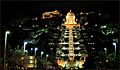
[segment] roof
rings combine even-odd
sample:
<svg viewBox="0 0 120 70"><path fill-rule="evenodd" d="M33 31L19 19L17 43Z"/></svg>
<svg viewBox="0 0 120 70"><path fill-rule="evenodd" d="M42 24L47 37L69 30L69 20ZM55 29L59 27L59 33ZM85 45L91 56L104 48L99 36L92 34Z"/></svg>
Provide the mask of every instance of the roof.
<svg viewBox="0 0 120 70"><path fill-rule="evenodd" d="M67 16L75 16L73 12L72 13L70 9L70 12L67 13Z"/></svg>

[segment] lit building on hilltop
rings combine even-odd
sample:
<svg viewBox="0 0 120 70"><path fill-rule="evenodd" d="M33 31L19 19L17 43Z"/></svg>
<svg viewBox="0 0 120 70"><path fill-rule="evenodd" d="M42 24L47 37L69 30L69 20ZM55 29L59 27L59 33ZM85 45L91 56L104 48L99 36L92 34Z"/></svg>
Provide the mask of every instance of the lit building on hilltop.
<svg viewBox="0 0 120 70"><path fill-rule="evenodd" d="M56 16L60 14L60 12L56 10L55 11L47 12L43 13L42 16L43 19L47 18L51 18Z"/></svg>

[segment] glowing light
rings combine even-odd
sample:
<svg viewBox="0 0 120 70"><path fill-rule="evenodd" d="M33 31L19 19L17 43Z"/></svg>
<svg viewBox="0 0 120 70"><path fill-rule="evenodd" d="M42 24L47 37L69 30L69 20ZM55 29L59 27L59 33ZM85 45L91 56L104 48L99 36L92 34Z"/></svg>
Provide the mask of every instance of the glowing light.
<svg viewBox="0 0 120 70"><path fill-rule="evenodd" d="M35 20L39 19L37 18L36 16Z"/></svg>
<svg viewBox="0 0 120 70"><path fill-rule="evenodd" d="M24 42L24 44L27 44L27 42Z"/></svg>
<svg viewBox="0 0 120 70"><path fill-rule="evenodd" d="M6 31L6 34L10 34L10 31Z"/></svg>
<svg viewBox="0 0 120 70"><path fill-rule="evenodd" d="M94 50L96 48L91 48Z"/></svg>
<svg viewBox="0 0 120 70"><path fill-rule="evenodd" d="M65 56L64 52L61 56Z"/></svg>
<svg viewBox="0 0 120 70"><path fill-rule="evenodd" d="M20 24L19 27L22 27Z"/></svg>
<svg viewBox="0 0 120 70"><path fill-rule="evenodd" d="M38 48L35 48L35 50L38 50Z"/></svg>
<svg viewBox="0 0 120 70"><path fill-rule="evenodd" d="M70 36L65 36L63 37L68 38Z"/></svg>
<svg viewBox="0 0 120 70"><path fill-rule="evenodd" d="M69 48L63 47L62 48L63 50L67 50Z"/></svg>
<svg viewBox="0 0 120 70"><path fill-rule="evenodd" d="M104 48L105 51L108 49Z"/></svg>
<svg viewBox="0 0 120 70"><path fill-rule="evenodd" d="M69 44L69 42L64 42L62 43L58 43L61 44Z"/></svg>
<svg viewBox="0 0 120 70"><path fill-rule="evenodd" d="M33 49L34 48L31 48L31 52Z"/></svg>
<svg viewBox="0 0 120 70"><path fill-rule="evenodd" d="M97 24L94 25L97 26Z"/></svg>
<svg viewBox="0 0 120 70"><path fill-rule="evenodd" d="M74 44L81 44L79 42L75 42Z"/></svg>
<svg viewBox="0 0 120 70"><path fill-rule="evenodd" d="M113 44L115 48L115 53L116 51L116 43L113 43Z"/></svg>
<svg viewBox="0 0 120 70"><path fill-rule="evenodd" d="M25 51L25 50L27 42L24 42L24 53Z"/></svg>
<svg viewBox="0 0 120 70"><path fill-rule="evenodd" d="M85 14L82 12L80 12L80 15Z"/></svg>
<svg viewBox="0 0 120 70"><path fill-rule="evenodd" d="M97 14L100 15L101 15L101 13Z"/></svg>
<svg viewBox="0 0 120 70"><path fill-rule="evenodd" d="M47 57L50 55L46 54L46 58Z"/></svg>
<svg viewBox="0 0 120 70"><path fill-rule="evenodd" d="M79 56L83 55L79 53L78 56Z"/></svg>
<svg viewBox="0 0 120 70"><path fill-rule="evenodd" d="M87 22L83 25L88 25L88 22Z"/></svg>
<svg viewBox="0 0 120 70"><path fill-rule="evenodd" d="M106 26L101 26L100 28L102 29L108 27Z"/></svg>
<svg viewBox="0 0 120 70"><path fill-rule="evenodd" d="M29 59L34 59L34 56L29 56Z"/></svg>
<svg viewBox="0 0 120 70"><path fill-rule="evenodd" d="M72 36L76 38L78 37L76 36Z"/></svg>
<svg viewBox="0 0 120 70"><path fill-rule="evenodd" d="M90 36L93 37L93 35Z"/></svg>
<svg viewBox="0 0 120 70"><path fill-rule="evenodd" d="M78 47L74 49L80 50L82 48Z"/></svg>
<svg viewBox="0 0 120 70"><path fill-rule="evenodd" d="M22 60L25 58L21 57Z"/></svg>
<svg viewBox="0 0 120 70"><path fill-rule="evenodd" d="M34 63L34 60L29 60L29 63Z"/></svg>
<svg viewBox="0 0 120 70"><path fill-rule="evenodd" d="M86 13L87 16L89 13Z"/></svg>
<svg viewBox="0 0 120 70"><path fill-rule="evenodd" d="M29 68L33 68L38 66L37 65L31 64L27 64L28 69Z"/></svg>
<svg viewBox="0 0 120 70"><path fill-rule="evenodd" d="M105 61L108 62L108 60Z"/></svg>

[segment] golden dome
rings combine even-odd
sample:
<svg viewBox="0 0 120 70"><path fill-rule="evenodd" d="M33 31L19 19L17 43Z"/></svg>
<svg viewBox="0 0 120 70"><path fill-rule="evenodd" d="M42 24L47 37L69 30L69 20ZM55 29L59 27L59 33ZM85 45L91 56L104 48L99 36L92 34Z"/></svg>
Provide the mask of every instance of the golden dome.
<svg viewBox="0 0 120 70"><path fill-rule="evenodd" d="M75 16L73 12L72 13L70 9L70 12L67 13L67 16Z"/></svg>

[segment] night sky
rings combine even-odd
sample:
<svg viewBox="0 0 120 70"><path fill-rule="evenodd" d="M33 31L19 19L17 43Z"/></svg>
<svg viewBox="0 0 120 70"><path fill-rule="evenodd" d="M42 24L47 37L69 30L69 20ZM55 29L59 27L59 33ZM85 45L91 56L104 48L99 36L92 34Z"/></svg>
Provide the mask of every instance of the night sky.
<svg viewBox="0 0 120 70"><path fill-rule="evenodd" d="M118 10L119 10L118 6L119 2L115 1L76 1L72 2L64 1L65 2L61 1L57 2L56 0L56 2L44 1L5 1L1 3L2 9L1 8L2 12L2 23L6 24L7 22L7 24L13 21L24 18L25 17L34 16L38 16L43 12L48 11L52 11L57 9L58 10L62 13L65 14L71 9L73 12L78 13L81 11L87 12L92 11L107 13L111 15L115 18L118 17L118 12L119 14Z"/></svg>

